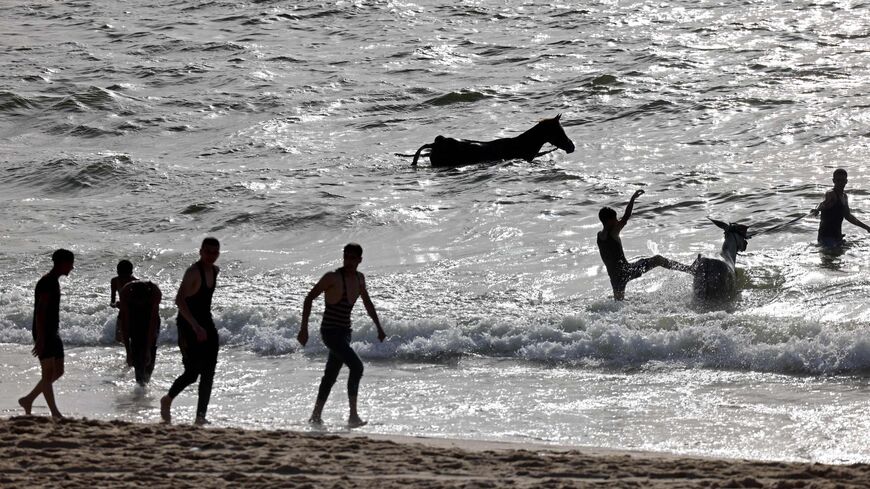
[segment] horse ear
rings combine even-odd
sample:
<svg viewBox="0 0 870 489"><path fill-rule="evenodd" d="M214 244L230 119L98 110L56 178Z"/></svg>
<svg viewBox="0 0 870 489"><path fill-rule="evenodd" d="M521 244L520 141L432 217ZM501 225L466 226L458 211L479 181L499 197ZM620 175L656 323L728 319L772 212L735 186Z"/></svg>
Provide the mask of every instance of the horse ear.
<svg viewBox="0 0 870 489"><path fill-rule="evenodd" d="M727 223L713 219L709 217L707 218L712 222L718 227L724 230L726 230L730 227Z"/></svg>
<svg viewBox="0 0 870 489"><path fill-rule="evenodd" d="M557 121L559 121L561 117L561 113L559 113L554 119Z"/></svg>

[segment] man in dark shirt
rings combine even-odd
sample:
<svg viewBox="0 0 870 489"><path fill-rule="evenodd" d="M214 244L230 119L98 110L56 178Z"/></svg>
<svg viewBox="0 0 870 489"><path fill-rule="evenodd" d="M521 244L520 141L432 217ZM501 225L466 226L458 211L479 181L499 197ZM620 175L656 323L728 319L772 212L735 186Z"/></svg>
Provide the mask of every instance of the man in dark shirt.
<svg viewBox="0 0 870 489"><path fill-rule="evenodd" d="M617 219L616 211L608 207L601 208L599 216L604 228L597 234L597 243L601 257L607 270L612 286L614 299L620 301L624 299L624 292L628 282L641 276L650 270L659 266L688 273L694 273L694 268L665 258L660 255L656 255L650 258L642 258L633 262L627 262L619 234L626 225L631 215L636 198L643 194L644 190L637 190L631 198L621 219Z"/></svg>
<svg viewBox="0 0 870 489"><path fill-rule="evenodd" d="M817 238L819 245L825 248L838 248L844 243L842 229L842 223L844 219L849 222L868 231L870 228L852 215L849 205L847 196L844 189L848 181L847 171L843 169L836 169L833 174L834 187L826 193L824 201L810 212L814 215L821 213L820 223Z"/></svg>
<svg viewBox="0 0 870 489"><path fill-rule="evenodd" d="M34 400L42 393L54 419L64 418L56 406L52 384L64 374L64 347L59 335L59 315L61 292L58 278L67 275L74 269L74 255L70 250L58 249L52 254L53 268L38 281L35 290L35 302L32 332L35 344L32 354L39 359L41 367L41 379L30 393L18 400L19 404L24 410L26 415L30 415Z"/></svg>
<svg viewBox="0 0 870 489"><path fill-rule="evenodd" d="M162 419L166 422L171 422L171 405L175 397L187 387L199 379L198 392L198 400L195 425L210 424L206 417L216 368L219 348L219 339L217 329L213 319L211 308L219 269L215 264L220 255L220 243L216 238L208 237L203 240L199 251L200 259L186 270L177 294L175 302L179 311L176 321L178 329L178 338L184 369L183 373L173 383L167 395L162 397L160 403Z"/></svg>

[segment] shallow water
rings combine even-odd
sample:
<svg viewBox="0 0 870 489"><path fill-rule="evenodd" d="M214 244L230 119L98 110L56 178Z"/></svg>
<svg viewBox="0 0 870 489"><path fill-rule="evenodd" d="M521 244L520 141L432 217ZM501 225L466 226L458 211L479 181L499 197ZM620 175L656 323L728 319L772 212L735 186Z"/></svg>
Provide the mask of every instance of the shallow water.
<svg viewBox="0 0 870 489"><path fill-rule="evenodd" d="M557 383L544 372L562 372L609 387L610 396L592 395L604 407L624 393L607 375L657 387L664 411L679 412L685 377L710 378L709 390L756 392L746 386L775 385L769 408L783 417L798 408L797 393L810 392L821 406L835 406L846 420L857 418L861 403L845 400L826 385L861 393L870 364L866 272L870 246L861 229L845 225L851 245L840 257L825 256L813 244L817 222L813 217L754 239L740 258L742 297L723 311L693 305L688 276L656 270L629 286L626 304L614 304L594 242L599 207L622 207L635 188L645 189L623 239L629 257L659 253L689 263L698 253L715 254L722 236L706 216L766 229L804 214L821 200L835 166L849 168L852 212L865 218L868 154L866 5L859 2L593 2L582 5L470 1L438 6L427 2L200 2L165 0L145 5L100 1L41 4L9 1L0 6L0 205L0 338L15 353L29 343L33 287L55 247L68 246L77 253L76 269L64 283L62 336L67 344L98 348L112 343L114 310L108 308L108 283L118 259L131 258L139 276L156 281L169 299L203 236L215 235L224 243L216 313L225 348L246 364L319 370L324 350L316 340L301 357L295 338L303 295L322 273L338 266L341 245L356 240L365 247L364 271L389 336L385 344L374 344L371 323L357 310L357 344L374 377L408 369L447 389L455 373L464 379L505 361L518 370L510 386ZM448 170L410 169L410 159L392 155L411 152L439 134L477 139L511 136L558 112L578 150L569 155L558 151L530 163L518 161ZM828 432L799 429L793 452L768 429L769 448L759 448L757 412L738 409L721 428L736 433L725 448L701 441L696 452L767 457L865 460L864 452ZM597 421L566 418L567 429L547 437L527 426L519 436L569 443L682 451L718 426L713 402L701 405L696 439L689 430L628 430L639 437L570 434ZM535 397L525 397L470 436L504 438ZM173 345L175 309L164 303L162 344ZM582 398L577 391L547 405L554 412ZM417 433L417 425L404 419L384 431ZM453 435L469 431L445 424L431 433ZM85 369L115 370L88 360ZM306 400L292 419L305 419ZM276 396L292 397L295 385ZM834 447L823 455L811 447Z"/></svg>
<svg viewBox="0 0 870 489"><path fill-rule="evenodd" d="M870 458L865 435L870 426L864 411L870 386L865 378L798 377L781 375L678 368L664 364L651 364L634 371L549 367L511 359L465 358L452 362L419 362L373 361L368 364L361 391L360 412L370 423L356 432L539 443L567 446L661 451L684 454L770 460L817 461L827 463L866 463ZM342 374L324 411L324 428L312 428L305 422L311 409L324 359L297 354L269 357L232 349L222 352L208 418L216 425L309 431L347 432L345 378ZM159 351L160 364L148 389L136 387L118 349L99 347L74 348L67 357L68 373L57 385L58 404L66 415L145 422L159 422L159 400L182 368L175 348ZM25 393L37 379L38 369L24 354L24 347L3 347L0 383L5 393ZM192 423L196 401L195 386L180 394L173 407L174 423ZM0 415L20 414L11 394L0 403ZM33 413L48 415L41 398Z"/></svg>

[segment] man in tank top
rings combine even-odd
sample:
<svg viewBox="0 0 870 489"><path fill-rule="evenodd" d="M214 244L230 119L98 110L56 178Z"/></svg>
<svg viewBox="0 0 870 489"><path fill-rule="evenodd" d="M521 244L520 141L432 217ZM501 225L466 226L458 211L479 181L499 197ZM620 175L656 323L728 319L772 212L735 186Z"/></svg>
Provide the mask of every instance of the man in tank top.
<svg viewBox="0 0 870 489"><path fill-rule="evenodd" d="M838 248L844 244L844 235L842 231L842 223L844 219L849 222L868 231L870 228L852 215L849 207L848 198L844 190L849 178L845 169L840 168L834 171L833 178L834 188L826 192L824 201L810 212L814 215L821 214L817 239L819 245L825 248Z"/></svg>
<svg viewBox="0 0 870 489"><path fill-rule="evenodd" d="M360 245L352 243L345 246L343 252L343 266L335 271L326 273L307 295L304 301L300 330L297 339L304 347L309 339L308 324L313 301L321 294L325 294L325 308L321 325L321 335L324 345L330 350L313 411L309 421L313 424L322 424L322 410L343 364L348 366L349 376L347 385L350 411L348 422L349 427L357 427L366 424L359 416L357 410L357 399L360 380L363 374L363 364L351 346L351 313L357 298L361 297L366 310L377 328L378 339L382 342L386 336L382 328L375 308L367 292L364 275L356 270L362 259L362 249Z"/></svg>
<svg viewBox="0 0 870 489"><path fill-rule="evenodd" d="M200 251L200 260L188 268L184 275L175 300L179 310L177 321L179 346L181 350L184 371L173 383L167 395L161 398L161 416L165 422L171 421L171 403L176 396L199 378L198 401L195 424L200 425L208 424L206 417L217 362L219 343L218 333L211 312L212 297L215 289L219 268L214 265L220 254L220 245L217 239L210 237L203 239Z"/></svg>
<svg viewBox="0 0 870 489"><path fill-rule="evenodd" d="M609 207L603 207L598 214L604 228L597 235L597 243L602 260L607 270L613 290L614 299L620 301L624 299L624 294L627 283L641 276L652 269L659 266L688 273L694 273L694 268L665 258L660 255L656 255L650 258L642 258L633 262L628 262L625 256L620 236L620 232L626 225L631 216L636 198L643 194L644 190L637 190L631 198L622 217L618 220L616 211Z"/></svg>

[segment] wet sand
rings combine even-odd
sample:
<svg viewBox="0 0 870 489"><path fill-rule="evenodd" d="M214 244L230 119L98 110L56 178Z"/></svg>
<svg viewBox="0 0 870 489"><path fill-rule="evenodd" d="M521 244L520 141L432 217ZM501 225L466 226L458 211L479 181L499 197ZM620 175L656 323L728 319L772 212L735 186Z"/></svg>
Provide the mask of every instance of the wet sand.
<svg viewBox="0 0 870 489"><path fill-rule="evenodd" d="M857 488L870 486L870 465L832 466L813 464L721 460L642 453L550 449L520 445L420 439L374 439L361 436L303 434L284 431L258 431L227 428L206 428L73 419L54 422L46 417L16 417L0 420L0 487L8 489L30 487L121 487L226 488L234 487L345 488L369 487L388 488L422 487L487 488L503 487L532 488L595 487L608 488L749 487L794 488Z"/></svg>

